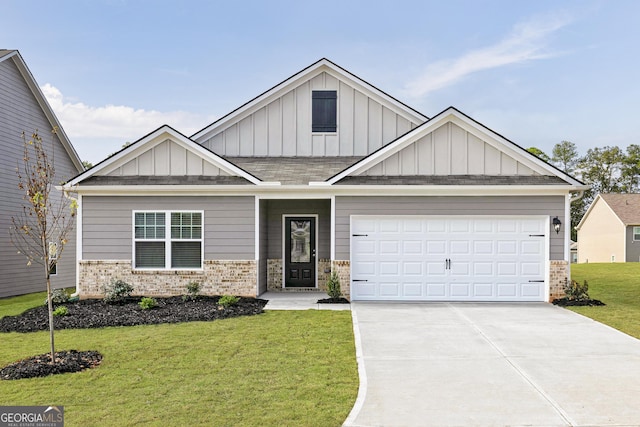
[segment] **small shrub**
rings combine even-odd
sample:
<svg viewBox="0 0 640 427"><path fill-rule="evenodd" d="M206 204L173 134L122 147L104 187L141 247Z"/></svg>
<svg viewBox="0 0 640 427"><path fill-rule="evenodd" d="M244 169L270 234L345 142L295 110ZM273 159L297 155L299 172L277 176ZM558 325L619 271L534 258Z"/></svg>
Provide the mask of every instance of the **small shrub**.
<svg viewBox="0 0 640 427"><path fill-rule="evenodd" d="M565 292L567 299L572 300L578 301L589 300L590 298L588 294L588 284L586 279L581 286L578 281L572 280L565 285Z"/></svg>
<svg viewBox="0 0 640 427"><path fill-rule="evenodd" d="M68 315L68 310L66 306L59 306L52 312L53 316L64 316Z"/></svg>
<svg viewBox="0 0 640 427"><path fill-rule="evenodd" d="M188 283L186 287L187 289L187 294L182 296L184 301L190 300L193 301L198 297L201 288L201 284L198 282L193 281L189 283Z"/></svg>
<svg viewBox="0 0 640 427"><path fill-rule="evenodd" d="M105 294L104 301L111 304L116 304L122 302L131 296L131 292L133 291L133 287L127 283L121 280L112 280L111 284L105 287Z"/></svg>
<svg viewBox="0 0 640 427"><path fill-rule="evenodd" d="M239 301L239 297L230 295L223 295L218 301L218 305L226 308L229 307L236 305Z"/></svg>
<svg viewBox="0 0 640 427"><path fill-rule="evenodd" d="M52 300L52 304L56 305L57 304L63 304L69 301L69 296L64 289L60 288L58 289L54 289L51 294ZM49 299L45 298L44 302L44 306L48 304L48 300Z"/></svg>
<svg viewBox="0 0 640 427"><path fill-rule="evenodd" d="M337 272L333 271L330 277L327 282L327 293L330 298L335 299L339 299L342 295L339 277Z"/></svg>
<svg viewBox="0 0 640 427"><path fill-rule="evenodd" d="M143 297L138 304L141 308L142 310L146 310L154 308L157 305L157 301L153 298L147 297Z"/></svg>

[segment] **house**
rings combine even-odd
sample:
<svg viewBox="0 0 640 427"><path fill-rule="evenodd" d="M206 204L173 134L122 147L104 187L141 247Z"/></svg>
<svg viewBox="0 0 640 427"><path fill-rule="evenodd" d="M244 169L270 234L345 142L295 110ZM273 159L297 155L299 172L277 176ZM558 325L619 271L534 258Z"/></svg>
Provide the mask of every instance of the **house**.
<svg viewBox="0 0 640 427"><path fill-rule="evenodd" d="M18 188L17 167L22 161L24 152L22 137L23 132L29 137L34 131L38 130L53 162L56 172L56 180L63 182L75 176L84 169L78 156L19 52L15 50L0 50L0 243L0 257L3 261L0 271L0 297L16 295L45 290L46 286L41 268L37 264L27 268L27 261L24 255L19 254L11 242L9 232L12 220L22 209L24 193ZM74 286L76 273L75 235L65 249L52 280L53 288ZM52 135L50 131L57 127L57 139ZM59 191L55 190L60 197Z"/></svg>
<svg viewBox="0 0 640 427"><path fill-rule="evenodd" d="M640 194L599 194L590 205L577 227L578 245L578 263L597 262L640 262Z"/></svg>
<svg viewBox="0 0 640 427"><path fill-rule="evenodd" d="M578 257L578 243L573 241L571 241L570 245L571 263L577 263Z"/></svg>
<svg viewBox="0 0 640 427"><path fill-rule="evenodd" d="M451 106L430 119L327 59L321 59L189 137L166 124L66 184L79 198L78 290L83 298L101 295L103 285L116 278L130 282L140 294L182 294L190 281L201 282L205 293L258 296L268 290L322 289L331 271L338 272L343 292L352 300L546 301L560 293L569 272L569 207L573 193L586 189L582 183L545 162Z"/></svg>

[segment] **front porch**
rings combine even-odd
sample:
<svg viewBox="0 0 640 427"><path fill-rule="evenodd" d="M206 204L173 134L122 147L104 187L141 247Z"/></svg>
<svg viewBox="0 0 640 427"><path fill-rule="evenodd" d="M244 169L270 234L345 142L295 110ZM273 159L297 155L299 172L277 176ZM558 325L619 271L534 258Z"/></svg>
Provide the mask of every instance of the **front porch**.
<svg viewBox="0 0 640 427"><path fill-rule="evenodd" d="M258 293L271 292L301 292L323 290L331 273L331 199L260 199L259 204L259 254Z"/></svg>

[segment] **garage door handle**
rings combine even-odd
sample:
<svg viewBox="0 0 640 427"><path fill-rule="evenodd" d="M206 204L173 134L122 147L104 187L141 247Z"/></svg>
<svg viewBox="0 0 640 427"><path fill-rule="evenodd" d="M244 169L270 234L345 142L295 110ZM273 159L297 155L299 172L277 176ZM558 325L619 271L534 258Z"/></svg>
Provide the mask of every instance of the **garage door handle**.
<svg viewBox="0 0 640 427"><path fill-rule="evenodd" d="M368 280L366 279L354 279L351 281L356 282L368 282Z"/></svg>
<svg viewBox="0 0 640 427"><path fill-rule="evenodd" d="M544 283L544 280L530 280L527 282L532 283Z"/></svg>
<svg viewBox="0 0 640 427"><path fill-rule="evenodd" d="M529 237L545 237L545 235L543 234L529 234Z"/></svg>
<svg viewBox="0 0 640 427"><path fill-rule="evenodd" d="M368 237L368 234L352 234L352 237Z"/></svg>

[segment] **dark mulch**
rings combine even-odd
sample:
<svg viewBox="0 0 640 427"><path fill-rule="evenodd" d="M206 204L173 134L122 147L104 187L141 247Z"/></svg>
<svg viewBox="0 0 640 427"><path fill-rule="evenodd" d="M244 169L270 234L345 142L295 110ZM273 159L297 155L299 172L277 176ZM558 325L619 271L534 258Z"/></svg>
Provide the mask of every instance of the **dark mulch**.
<svg viewBox="0 0 640 427"><path fill-rule="evenodd" d="M50 353L40 355L27 359L22 360L6 366L0 370L0 379L5 380L13 380L37 377L44 377L55 374L69 373L78 372L83 370L92 368L100 364L103 355L95 351L84 351L70 350L68 351L60 351L55 353L55 363L51 364L51 358Z"/></svg>
<svg viewBox="0 0 640 427"><path fill-rule="evenodd" d="M565 298L556 299L552 301L552 304L560 306L605 306L606 304L599 300L591 299L577 300L564 297Z"/></svg>
<svg viewBox="0 0 640 427"><path fill-rule="evenodd" d="M183 301L182 296L165 298L156 298L157 306L151 309L143 310L137 305L141 298L130 298L120 304L108 304L100 300L84 300L61 304L68 308L68 316L54 316L54 329L98 328L114 326L127 326L196 321L207 321L262 313L267 300L252 298L240 298L239 302L234 306L223 308L218 306L217 302L220 297L199 296L194 300ZM6 316L0 319L0 332L31 332L49 329L47 307L43 305L26 311L16 316Z"/></svg>
<svg viewBox="0 0 640 427"><path fill-rule="evenodd" d="M345 298L340 297L342 298L331 298L319 299L316 303L327 304L331 303L335 304L337 303L340 304L350 304L350 302Z"/></svg>

